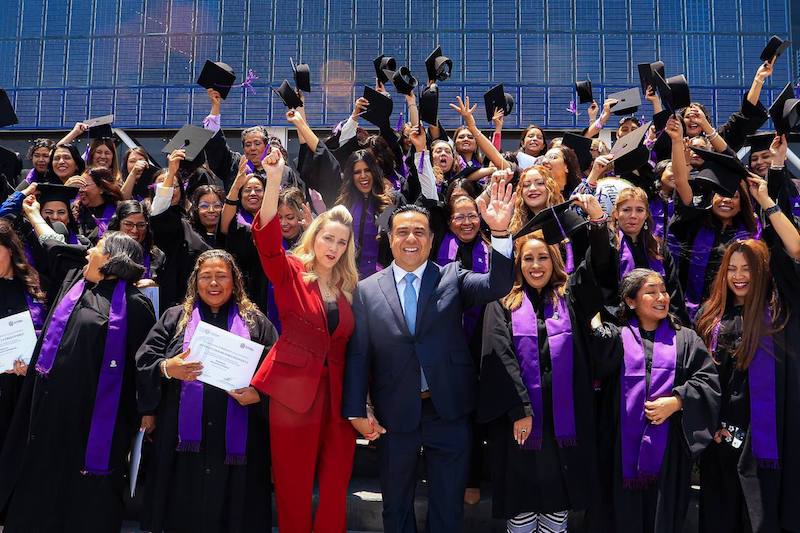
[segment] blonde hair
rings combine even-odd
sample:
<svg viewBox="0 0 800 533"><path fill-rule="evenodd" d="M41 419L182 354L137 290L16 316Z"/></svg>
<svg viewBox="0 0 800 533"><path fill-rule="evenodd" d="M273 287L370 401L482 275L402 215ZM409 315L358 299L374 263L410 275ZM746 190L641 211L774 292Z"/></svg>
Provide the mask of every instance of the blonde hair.
<svg viewBox="0 0 800 533"><path fill-rule="evenodd" d="M238 307L240 317L244 320L248 327L252 327L255 323L255 318L259 311L258 307L250 300L246 293L242 274L232 255L226 251L219 249L210 249L199 255L188 281L186 296L183 305L183 310L176 333L182 332L187 324L192 314L198 298L197 281L198 274L205 262L215 259L221 259L228 265L231 271L233 282L233 299Z"/></svg>
<svg viewBox="0 0 800 533"><path fill-rule="evenodd" d="M548 197L545 203L545 208L564 202L560 188L550 172L547 168L540 165L536 165L526 169L520 176L517 187L518 189L515 202L514 211L509 226L509 230L512 234L518 231L529 221L531 215L530 210L524 202L524 194L522 194L522 189L524 181L534 173L538 173L545 181L545 187L548 193Z"/></svg>
<svg viewBox="0 0 800 533"><path fill-rule="evenodd" d="M522 271L522 249L528 242L536 240L545 244L553 264L553 270L545 290L549 291L554 305L557 303L557 299L564 296L568 277L560 249L558 245L548 245L545 240L541 229L516 239L514 249L514 265L515 277L514 284L509 294L500 300L501 305L507 310L514 311L522 305L526 283Z"/></svg>
<svg viewBox="0 0 800 533"><path fill-rule="evenodd" d="M311 283L318 280L318 276L314 271L316 259L314 249L314 244L318 234L328 222L337 222L347 227L350 232L346 249L344 253L332 269L331 283L335 291L341 290L349 302L352 302L352 295L358 283L358 275L355 258L355 249L352 214L342 205L337 205L315 218L303 235L297 246L290 252L301 261L305 269L303 276L304 281Z"/></svg>

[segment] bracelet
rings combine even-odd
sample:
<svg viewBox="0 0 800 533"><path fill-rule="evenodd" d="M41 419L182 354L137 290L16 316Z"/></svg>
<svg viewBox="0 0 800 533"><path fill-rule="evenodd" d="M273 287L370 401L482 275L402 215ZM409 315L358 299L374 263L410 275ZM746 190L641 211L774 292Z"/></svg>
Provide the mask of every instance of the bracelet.
<svg viewBox="0 0 800 533"><path fill-rule="evenodd" d="M759 85L763 85L764 83L764 81L757 78L754 78L753 83L758 83Z"/></svg>
<svg viewBox="0 0 800 533"><path fill-rule="evenodd" d="M417 106L417 104L415 103L409 103L406 105L410 108L412 107L416 108Z"/></svg>
<svg viewBox="0 0 800 533"><path fill-rule="evenodd" d="M161 371L164 377L168 379L172 379L167 370L167 363L168 361L169 360L165 359L160 363Z"/></svg>
<svg viewBox="0 0 800 533"><path fill-rule="evenodd" d="M499 238L505 238L510 237L510 232L507 230L503 232L497 232L501 234L496 234L496 232L490 229L491 235L492 237Z"/></svg>
<svg viewBox="0 0 800 533"><path fill-rule="evenodd" d="M785 168L784 165L771 165L770 168L770 170L782 171Z"/></svg>
<svg viewBox="0 0 800 533"><path fill-rule="evenodd" d="M774 204L774 205L768 208L763 211L765 216L768 217L779 212L780 212L780 207L776 204Z"/></svg>
<svg viewBox="0 0 800 533"><path fill-rule="evenodd" d="M601 227L605 225L606 224L608 219L608 215L604 214L603 216L598 219L589 219L588 222L591 226L597 227Z"/></svg>
<svg viewBox="0 0 800 533"><path fill-rule="evenodd" d="M228 205L235 206L239 206L239 201L238 199L232 200L226 197L224 201L225 204Z"/></svg>
<svg viewBox="0 0 800 533"><path fill-rule="evenodd" d="M713 141L715 139L719 136L718 132L715 130L713 130L711 134L709 134L706 136L709 141Z"/></svg>

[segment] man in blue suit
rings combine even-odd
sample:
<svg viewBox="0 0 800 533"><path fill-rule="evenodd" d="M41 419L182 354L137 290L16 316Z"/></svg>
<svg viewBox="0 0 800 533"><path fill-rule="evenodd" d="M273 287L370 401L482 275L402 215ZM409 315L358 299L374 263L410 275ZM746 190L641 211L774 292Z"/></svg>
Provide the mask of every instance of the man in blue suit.
<svg viewBox="0 0 800 533"><path fill-rule="evenodd" d="M390 267L360 282L353 301L356 329L349 343L344 380L343 414L366 439L377 440L383 501L384 530L388 532L415 533L414 499L418 453L423 447L426 460L429 502L426 532L453 533L462 530L463 496L467 479L471 438L470 414L476 403L477 374L461 327L464 309L502 298L511 290L514 278L511 239L507 229L513 210L512 186L503 180L492 185L488 201L482 196L478 202L482 217L492 231L492 255L489 273L479 274L463 269L455 261L442 268L429 259L433 238L427 210L415 205L403 206L394 212L389 223L389 237L394 260Z"/></svg>

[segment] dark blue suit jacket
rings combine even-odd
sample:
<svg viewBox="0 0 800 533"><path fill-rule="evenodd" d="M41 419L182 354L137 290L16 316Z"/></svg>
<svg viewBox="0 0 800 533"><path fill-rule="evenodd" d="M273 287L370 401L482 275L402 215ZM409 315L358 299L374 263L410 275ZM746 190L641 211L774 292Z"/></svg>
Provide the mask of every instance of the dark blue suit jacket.
<svg viewBox="0 0 800 533"><path fill-rule="evenodd" d="M407 328L392 269L388 268L361 281L353 298L355 330L349 342L345 371L342 413L344 417L365 417L367 396L369 390L378 421L389 431L410 432L419 426L421 411L420 386L420 363L424 369L437 414L446 420L453 420L468 414L475 408L477 376L462 328L462 317L465 309L501 298L511 290L514 278L513 260L493 250L489 274L478 274L461 268L457 261L442 267L429 260L422 278L418 297L416 334L412 336Z"/></svg>

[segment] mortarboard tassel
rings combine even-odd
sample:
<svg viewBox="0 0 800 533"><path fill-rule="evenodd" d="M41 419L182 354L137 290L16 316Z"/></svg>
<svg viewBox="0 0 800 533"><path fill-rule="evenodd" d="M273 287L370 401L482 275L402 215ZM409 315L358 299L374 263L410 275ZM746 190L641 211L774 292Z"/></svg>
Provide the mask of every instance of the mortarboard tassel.
<svg viewBox="0 0 800 533"><path fill-rule="evenodd" d="M569 113L574 115L575 117L579 116L580 112L579 111L576 103L575 100L570 100L570 102L567 108L566 109Z"/></svg>

